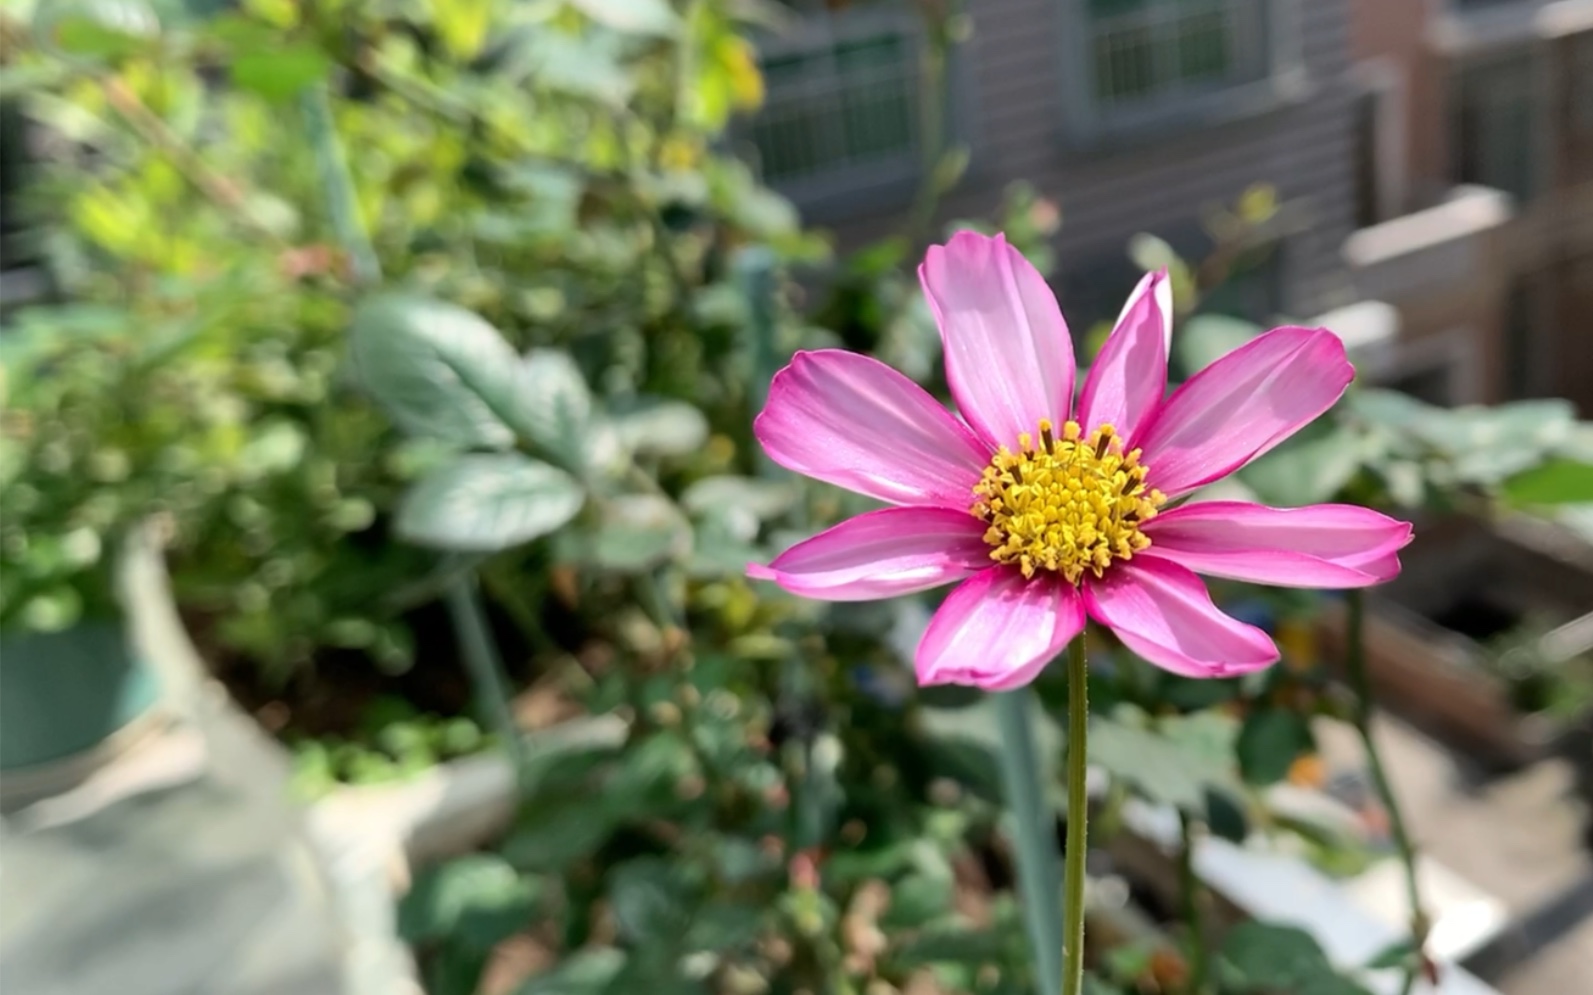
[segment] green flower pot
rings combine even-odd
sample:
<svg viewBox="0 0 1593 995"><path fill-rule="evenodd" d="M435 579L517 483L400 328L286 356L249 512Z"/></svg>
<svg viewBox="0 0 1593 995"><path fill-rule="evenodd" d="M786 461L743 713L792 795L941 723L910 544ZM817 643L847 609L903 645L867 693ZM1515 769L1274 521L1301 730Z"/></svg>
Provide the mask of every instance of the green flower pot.
<svg viewBox="0 0 1593 995"><path fill-rule="evenodd" d="M139 658L126 626L118 618L83 623L56 633L18 632L0 634L0 771L12 771L58 761L90 751L150 709L158 697L158 683L152 670Z"/></svg>

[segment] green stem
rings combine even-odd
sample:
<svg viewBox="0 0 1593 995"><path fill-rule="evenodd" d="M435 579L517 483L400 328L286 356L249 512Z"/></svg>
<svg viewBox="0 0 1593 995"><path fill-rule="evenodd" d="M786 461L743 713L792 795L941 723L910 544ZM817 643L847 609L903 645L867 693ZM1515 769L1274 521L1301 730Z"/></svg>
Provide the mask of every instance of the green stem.
<svg viewBox="0 0 1593 995"><path fill-rule="evenodd" d="M1407 969L1401 991L1406 995L1413 989L1422 958L1421 951L1426 939L1427 923L1420 897L1415 854L1398 801L1394 793L1373 734L1374 697L1366 666L1364 642L1365 612L1364 593L1360 590L1350 590L1348 596L1346 671L1355 697L1354 722L1364 746L1369 769L1375 788L1389 818L1392 836L1403 867L1408 902L1411 909L1411 927L1414 950L1411 964Z"/></svg>
<svg viewBox="0 0 1593 995"><path fill-rule="evenodd" d="M524 771L522 742L511 708L509 686L479 601L474 574L453 581L447 589L446 602L455 631L460 651L473 684L481 713L502 741L518 775Z"/></svg>
<svg viewBox="0 0 1593 995"><path fill-rule="evenodd" d="M1059 870L1055 842L1055 815L1045 801L1046 787L1039 770L1029 711L1030 692L1026 689L994 695L1001 737L1000 765L1009 808L1012 816L1020 895L1022 901L1042 995L1061 995L1063 923L1058 903Z"/></svg>
<svg viewBox="0 0 1593 995"><path fill-rule="evenodd" d="M301 108L310 140L315 152L321 183L335 234L349 255L354 282L364 285L378 283L381 278L380 263L359 214L357 196L349 171L343 147L336 130L325 84L317 84L305 89L301 97Z"/></svg>
<svg viewBox="0 0 1593 995"><path fill-rule="evenodd" d="M1208 970L1205 943L1206 938L1200 899L1200 883L1193 868L1193 853L1195 838L1193 821L1186 812L1180 811L1181 847L1179 864L1180 890L1183 916L1188 936L1188 955L1190 970L1188 992L1192 995L1206 995Z"/></svg>
<svg viewBox="0 0 1593 995"><path fill-rule="evenodd" d="M1067 764L1067 828L1065 846L1064 944L1067 958L1064 992L1068 995L1081 995L1083 984L1088 798L1086 784L1087 763L1088 705L1087 672L1085 634L1081 631L1070 647L1067 671L1068 699Z"/></svg>

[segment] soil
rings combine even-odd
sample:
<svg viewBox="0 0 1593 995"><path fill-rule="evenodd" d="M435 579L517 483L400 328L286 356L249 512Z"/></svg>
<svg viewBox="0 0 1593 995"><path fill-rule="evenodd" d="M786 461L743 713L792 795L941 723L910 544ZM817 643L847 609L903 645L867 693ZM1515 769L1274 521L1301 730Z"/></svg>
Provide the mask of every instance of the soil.
<svg viewBox="0 0 1593 995"><path fill-rule="evenodd" d="M415 639L415 664L402 673L386 672L360 651L324 649L314 660L277 681L261 664L225 649L215 640L207 618L189 615L184 620L214 674L240 706L272 733L286 740L328 737L357 741L367 739L375 719L394 708L444 717L470 715L473 710L473 690L458 651L446 611L436 603L412 611L406 618ZM526 687L536 679L525 643L513 626L490 612L489 620L513 688Z"/></svg>

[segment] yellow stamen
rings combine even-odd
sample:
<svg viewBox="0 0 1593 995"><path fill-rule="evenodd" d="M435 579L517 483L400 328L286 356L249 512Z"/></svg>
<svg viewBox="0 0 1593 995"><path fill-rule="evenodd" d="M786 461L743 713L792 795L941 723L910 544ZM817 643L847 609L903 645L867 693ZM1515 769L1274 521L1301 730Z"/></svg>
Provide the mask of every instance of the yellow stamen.
<svg viewBox="0 0 1593 995"><path fill-rule="evenodd" d="M1030 433L1020 434L1017 454L1002 446L974 489L973 513L989 525L984 536L994 561L1018 565L1027 578L1042 569L1061 573L1069 582L1077 585L1086 569L1099 578L1115 559L1127 560L1151 544L1139 527L1155 516L1166 497L1145 484L1146 468L1139 463L1140 450L1124 453L1121 440L1111 425L1103 425L1085 438L1077 422L1067 421L1059 435L1048 419L1038 425L1039 448Z"/></svg>

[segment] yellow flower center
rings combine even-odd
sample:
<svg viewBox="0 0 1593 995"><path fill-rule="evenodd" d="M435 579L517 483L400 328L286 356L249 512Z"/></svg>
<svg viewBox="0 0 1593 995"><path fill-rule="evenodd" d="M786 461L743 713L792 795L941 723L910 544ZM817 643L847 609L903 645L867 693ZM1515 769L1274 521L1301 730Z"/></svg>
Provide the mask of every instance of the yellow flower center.
<svg viewBox="0 0 1593 995"><path fill-rule="evenodd" d="M1167 498L1145 484L1146 468L1139 463L1140 449L1124 453L1121 440L1110 425L1103 425L1085 439L1077 422L1067 421L1058 436L1049 420L1039 422L1039 446L1027 432L1019 436L1019 453L1001 447L976 486L973 513L988 524L984 539L992 546L991 559L1019 566L1026 578L1041 570L1060 572L1071 583L1077 584L1086 569L1098 578L1114 559L1127 560L1151 544L1140 528Z"/></svg>

